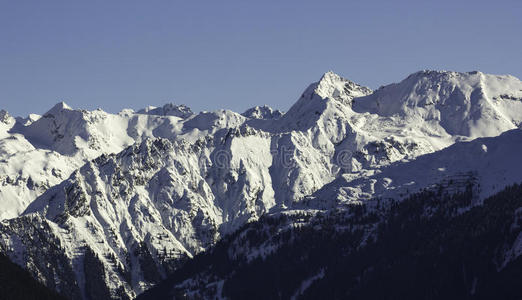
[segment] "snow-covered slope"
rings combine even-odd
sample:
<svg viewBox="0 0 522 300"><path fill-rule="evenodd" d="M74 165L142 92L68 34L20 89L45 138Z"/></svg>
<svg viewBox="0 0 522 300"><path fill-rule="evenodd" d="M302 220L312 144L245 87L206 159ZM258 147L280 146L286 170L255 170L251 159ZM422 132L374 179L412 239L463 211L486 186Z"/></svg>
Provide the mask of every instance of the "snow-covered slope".
<svg viewBox="0 0 522 300"><path fill-rule="evenodd" d="M395 116L403 118L412 123L422 120L442 129L448 134L464 136L473 138L485 136L495 136L504 131L515 128L521 124L522 98L522 91L520 87L520 80L512 76L506 76L490 75L479 72L460 73L454 72L422 71L413 74L401 82L380 88L371 95L357 100L353 106L355 111L362 112L370 112L389 117Z"/></svg>
<svg viewBox="0 0 522 300"><path fill-rule="evenodd" d="M124 112L117 114L110 114L100 110L91 111L79 110L74 110L62 102L56 105L41 117L32 115L25 119L19 118L15 119L9 117L0 124L0 190L0 204L3 208L0 212L0 219L14 217L20 214L30 202L46 190L64 180L74 171L90 160L102 154L116 153L144 138L166 135L170 136L175 134L175 125L180 119L176 117L146 115Z"/></svg>
<svg viewBox="0 0 522 300"><path fill-rule="evenodd" d="M61 154L71 156L78 154L87 157L95 157L101 153L119 152L127 145L133 143L133 139L125 134L127 123L125 118L120 118L119 116L106 113L100 110L90 112L79 110L74 110L62 102L56 105L47 112L39 119L27 126L16 126L12 132L22 133L26 139L38 148L47 149L52 150Z"/></svg>
<svg viewBox="0 0 522 300"><path fill-rule="evenodd" d="M483 174L473 168L475 159L480 159L485 148L496 171L502 172L518 164L498 163L499 158L515 156L518 145L518 130L496 138L456 146L436 152L459 141L485 136L496 136L522 123L522 83L514 77L486 75L479 73L427 72L415 73L400 83L384 87L375 92L328 71L318 82L309 86L284 116L267 107L257 107L240 114L227 110L194 114L185 106L169 105L137 111L125 110L117 114L95 111L73 110L61 102L43 116L16 120L3 113L0 128L0 176L4 176L0 190L1 218L14 218L2 222L0 228L0 249L47 284L72 296L93 297L89 275L93 265L102 273L96 282L114 296L134 296L162 278L180 259L203 251L223 236L268 212L294 208L324 208L375 197L400 197L408 191L439 183L452 174ZM451 161L452 154L475 150L469 160ZM499 187L519 179L514 173L506 173L506 181L493 181ZM53 246L43 239L33 239L36 233L61 246ZM502 144L510 144L513 151L501 152ZM44 264L46 255L60 258ZM483 185L492 183L488 177Z"/></svg>
<svg viewBox="0 0 522 300"><path fill-rule="evenodd" d="M424 155L408 162L397 162L380 169L374 174L370 173L360 176L355 176L351 174L344 174L311 196L307 198L308 206L327 207L333 207L344 204L391 199L400 199L424 189L433 189L451 193L462 191L472 187L475 194L477 203L503 189L504 187L522 182L522 159L520 155L522 151L522 129L513 129L495 137L479 138L469 142L461 142L439 151Z"/></svg>
<svg viewBox="0 0 522 300"><path fill-rule="evenodd" d="M72 172L91 160L103 154L118 153L126 147L149 138L162 137L172 139L181 134L185 140L196 140L205 134L210 135L223 128L235 127L245 121L241 115L228 111L221 111L210 113L205 112L194 116L188 107L168 104L161 108L147 109L136 112L127 109L117 114L111 114L98 109L94 111L76 110L62 102L57 104L42 116L31 115L27 118L13 118L5 111L1 112L0 135L0 204L3 208L0 212L0 219L10 218L19 215L29 203L46 190L66 179Z"/></svg>

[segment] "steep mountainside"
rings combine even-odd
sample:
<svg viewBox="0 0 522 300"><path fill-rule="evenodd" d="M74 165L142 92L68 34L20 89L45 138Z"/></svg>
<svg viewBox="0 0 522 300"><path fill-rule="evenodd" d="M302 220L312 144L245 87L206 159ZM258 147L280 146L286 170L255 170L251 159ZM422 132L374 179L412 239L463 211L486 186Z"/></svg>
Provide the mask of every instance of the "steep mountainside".
<svg viewBox="0 0 522 300"><path fill-rule="evenodd" d="M267 107L255 107L242 114L226 110L193 114L187 106L166 105L160 108L150 107L139 111L125 110L117 114L95 111L74 110L61 102L41 117L13 118L1 112L0 136L0 220L0 251L48 286L72 298L92 299L134 297L162 279L187 259L207 249L248 222L255 221L267 213L298 210L308 213L361 202L373 203L376 198L392 198L396 200L436 184L448 191L461 191L463 182L473 181L477 203L486 197L519 180L517 159L521 143L520 131L515 129L498 137L502 132L517 127L522 120L522 83L514 77L486 75L480 73L424 72L413 74L402 82L382 88L375 92L328 71L317 83L309 86L295 104L283 115ZM467 127L457 130L447 122L458 112ZM496 136L456 145L441 151L444 147L481 136ZM423 104L430 101L437 104L427 107Z"/></svg>
<svg viewBox="0 0 522 300"><path fill-rule="evenodd" d="M522 159L518 156L522 151L522 129L513 129L495 137L479 138L469 142L460 142L439 151L421 156L413 160L397 162L381 168L377 173L368 176L349 174L344 174L312 195L306 198L307 205L323 208L334 208L342 204L366 202L375 200L398 199L403 198L422 189L429 189L440 188L440 184L453 192L460 192L472 180L475 191L475 200L478 201L496 193L506 186L522 182Z"/></svg>
<svg viewBox="0 0 522 300"><path fill-rule="evenodd" d="M99 110L93 111L73 110L64 103L59 103L41 117L34 115L26 119L17 119L7 116L0 126L0 178L1 185L0 192L0 202L4 208L0 213L0 219L14 217L18 215L38 196L51 187L68 178L71 173L90 160L104 154L120 152L126 147L145 138L166 135L170 137L175 130L174 125L181 119L178 117L147 115L125 111L117 115L110 114Z"/></svg>
<svg viewBox="0 0 522 300"><path fill-rule="evenodd" d="M482 205L474 206L472 189L453 195L430 191L415 194L402 201L376 210L363 204L325 213L310 214L305 212L295 212L265 216L257 222L246 225L242 229L217 243L215 247L196 257L178 270L164 282L141 295L138 299L389 299L519 299L522 293L519 282L522 277L521 239L522 185L514 185L487 199Z"/></svg>

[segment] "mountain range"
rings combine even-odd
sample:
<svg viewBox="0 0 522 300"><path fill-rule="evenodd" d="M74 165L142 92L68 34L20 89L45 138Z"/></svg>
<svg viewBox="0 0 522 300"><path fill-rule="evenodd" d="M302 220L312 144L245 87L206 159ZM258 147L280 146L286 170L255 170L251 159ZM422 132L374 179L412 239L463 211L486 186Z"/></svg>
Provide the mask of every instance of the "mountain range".
<svg viewBox="0 0 522 300"><path fill-rule="evenodd" d="M363 278L365 268L379 270L388 264L367 263L368 258L349 274L333 269L333 261L302 259L313 266L296 277L298 263L287 256L316 257L318 250L339 254L339 248L351 254L338 261L347 267L365 249L384 251L398 228L396 215L405 224L421 226L403 241L422 244L422 234L430 233L441 241L454 232L428 231L435 224L461 224L470 215L486 214L493 200L507 198L506 193L517 195L516 184L522 183L522 81L510 75L491 75L478 72L419 71L398 82L373 91L331 72L325 73L318 82L310 84L287 113L264 106L253 107L242 114L227 110L195 113L185 105L168 104L161 107L148 107L137 111L126 109L116 114L74 109L60 102L42 116L31 114L27 118L13 117L6 111L0 111L0 252L27 271L46 287L70 299L132 299L156 285L149 295L215 298L244 298L252 293L236 274L250 278L260 260L278 266L289 260L295 280L265 296L284 298L314 297L330 288L331 280L321 286L311 284L321 278ZM495 259L498 271L516 261L522 252L517 230L510 230L511 236L493 244L501 249L476 258ZM350 284L350 290L331 294L335 298L368 293L378 280L377 274L366 281L367 285ZM350 242L337 248L296 247L306 244L307 239L319 244L341 240ZM519 215L518 202L507 202L502 212L510 222ZM410 212L414 202L414 213L427 217L414 223L405 212ZM260 268L257 280L275 275ZM488 227L480 234L492 234L497 227ZM219 265L228 259L232 261L227 269ZM472 273L482 280L485 270ZM473 291L473 278L464 280ZM489 295L485 289L476 295Z"/></svg>

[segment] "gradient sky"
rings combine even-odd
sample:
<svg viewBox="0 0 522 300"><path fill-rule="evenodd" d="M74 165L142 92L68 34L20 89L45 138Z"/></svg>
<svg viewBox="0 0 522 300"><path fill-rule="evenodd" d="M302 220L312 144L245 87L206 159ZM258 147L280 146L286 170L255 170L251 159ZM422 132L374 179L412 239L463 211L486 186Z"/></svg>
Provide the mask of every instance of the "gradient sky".
<svg viewBox="0 0 522 300"><path fill-rule="evenodd" d="M251 106L265 104L284 110L294 103L309 83L317 81L324 72L332 70L358 83L374 88L401 80L411 73L423 69L438 69L462 71L480 70L487 73L511 74L522 79L522 1L421 1L114 1L53 1L0 0L0 107L15 115L24 116L31 112L42 114L58 101L63 101L76 108L94 109L99 107L110 112L117 112L124 108L138 109L150 105L160 105L168 102L188 104L195 111L226 108L241 112Z"/></svg>

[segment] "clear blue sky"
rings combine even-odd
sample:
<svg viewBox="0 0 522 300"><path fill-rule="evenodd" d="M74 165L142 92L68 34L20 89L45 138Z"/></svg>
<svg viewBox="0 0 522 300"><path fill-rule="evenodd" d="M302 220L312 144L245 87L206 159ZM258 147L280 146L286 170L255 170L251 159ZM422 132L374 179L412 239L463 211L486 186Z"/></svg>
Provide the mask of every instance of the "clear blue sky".
<svg viewBox="0 0 522 300"><path fill-rule="evenodd" d="M196 111L226 108L241 112L250 106L264 104L285 110L293 103L308 84L318 80L324 71L332 70L352 80L373 88L401 80L409 74L422 69L443 69L461 71L479 70L488 73L511 74L522 79L522 1L445 1L196 1L53 1L0 0L0 106L15 115L25 116L30 112L43 113L55 103L62 100L76 108L94 109L99 107L112 113L126 107L135 109L170 102L187 104Z"/></svg>

